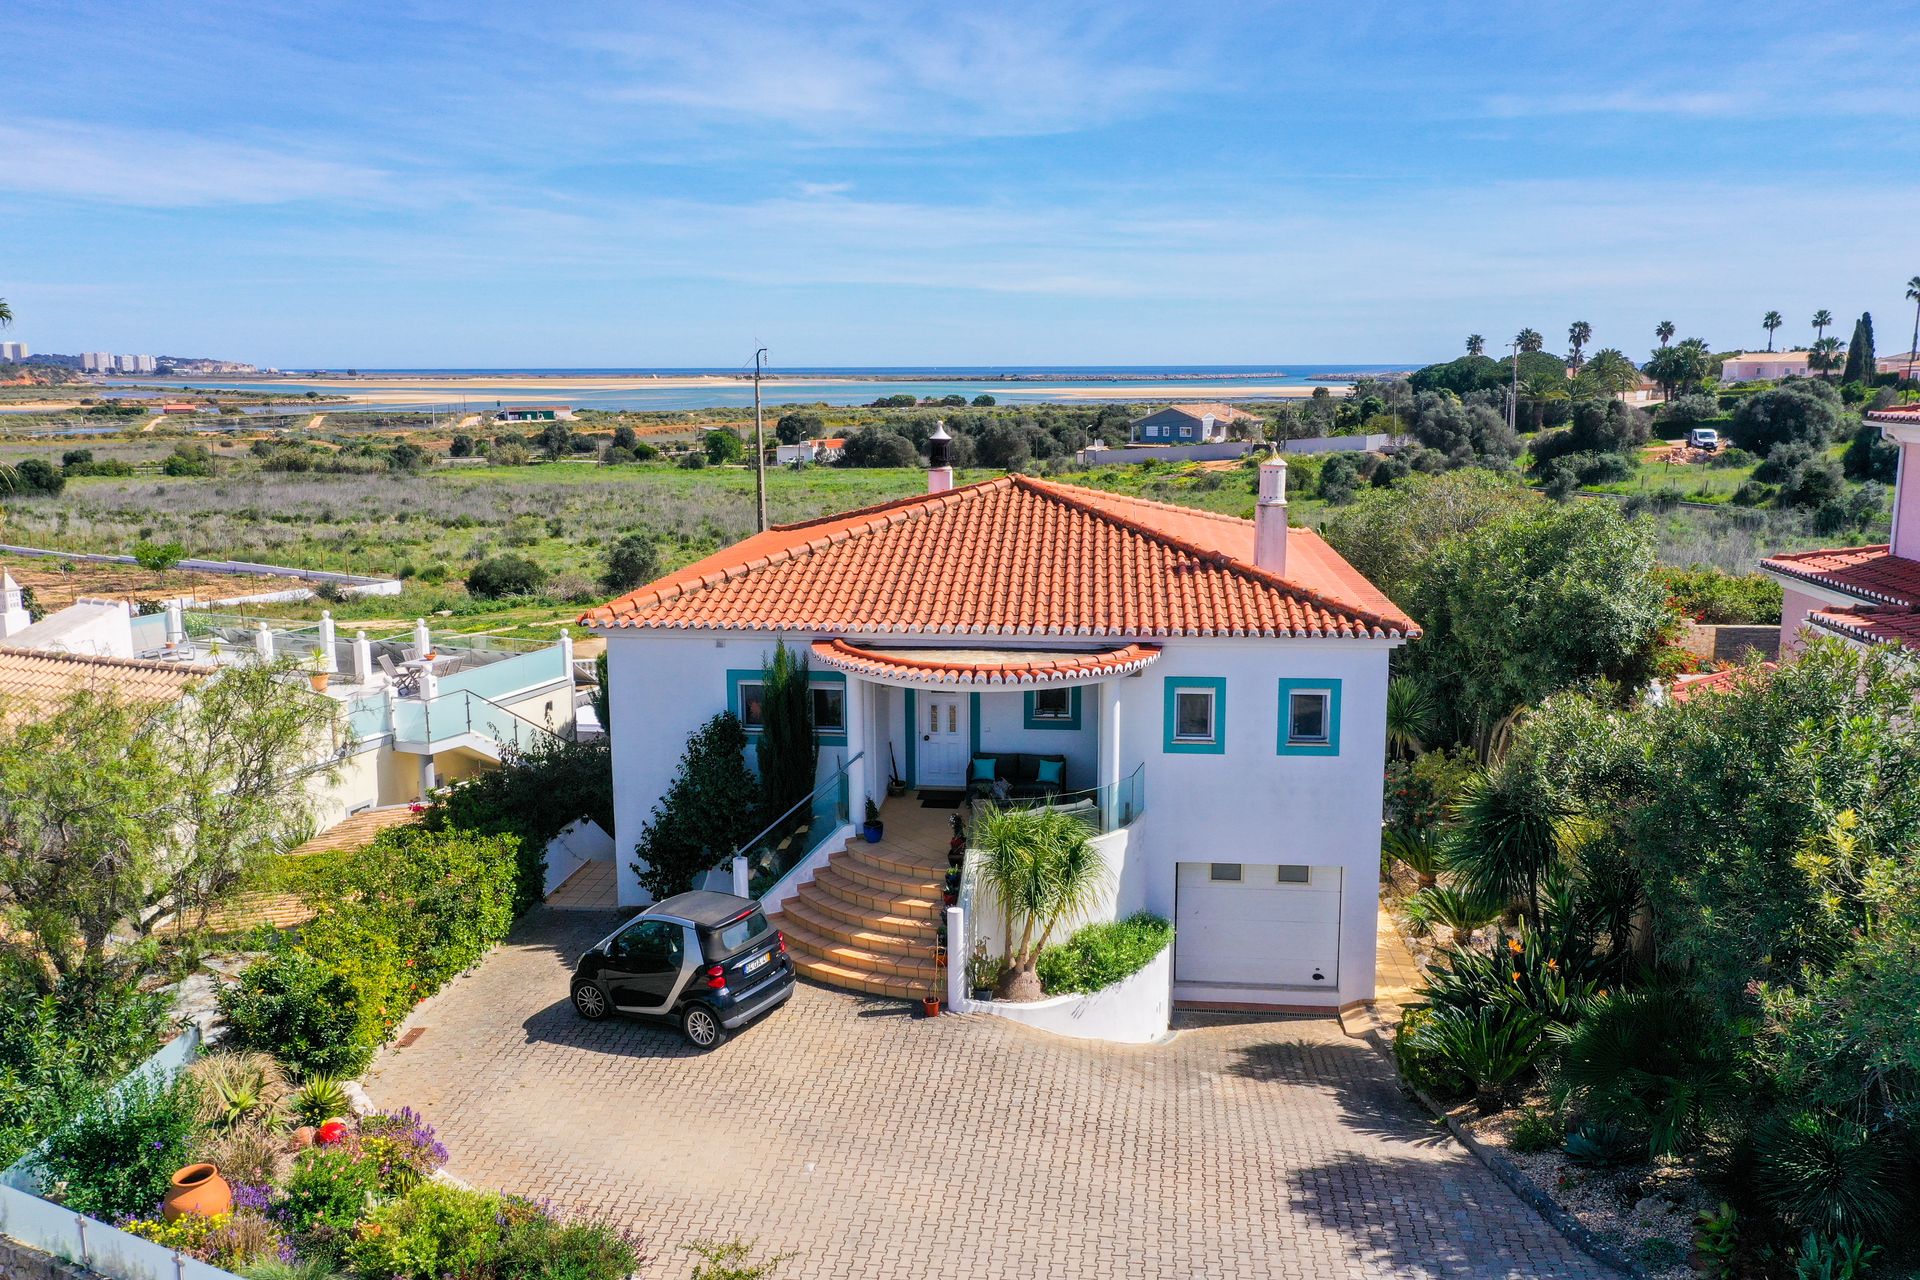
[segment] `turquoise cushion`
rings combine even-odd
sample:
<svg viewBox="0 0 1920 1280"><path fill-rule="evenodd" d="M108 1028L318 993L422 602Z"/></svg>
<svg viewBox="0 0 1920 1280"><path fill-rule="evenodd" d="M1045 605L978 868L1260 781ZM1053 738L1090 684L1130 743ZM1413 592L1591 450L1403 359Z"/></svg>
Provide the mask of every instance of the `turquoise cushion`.
<svg viewBox="0 0 1920 1280"><path fill-rule="evenodd" d="M972 780L979 782L992 782L996 776L997 757L976 757L972 763Z"/></svg>
<svg viewBox="0 0 1920 1280"><path fill-rule="evenodd" d="M1062 784L1064 764L1060 761L1043 760L1036 763L1036 783L1043 785L1052 785L1057 786Z"/></svg>

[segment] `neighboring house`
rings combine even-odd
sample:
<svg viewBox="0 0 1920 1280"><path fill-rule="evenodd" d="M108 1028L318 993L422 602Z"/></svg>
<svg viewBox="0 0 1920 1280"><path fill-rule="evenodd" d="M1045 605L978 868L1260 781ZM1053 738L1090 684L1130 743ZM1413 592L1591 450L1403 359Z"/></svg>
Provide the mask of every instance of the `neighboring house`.
<svg viewBox="0 0 1920 1280"><path fill-rule="evenodd" d="M1148 909L1175 920L1174 997L1187 1003L1328 1009L1373 997L1388 656L1419 628L1311 530L1287 528L1284 460L1262 465L1256 519L1250 521L1013 474L954 488L938 437L928 494L764 531L592 611L581 620L607 639L621 903L645 903L629 852L674 775L686 739L719 711L735 710L756 733L762 666L781 641L810 660L822 778L833 779L849 761L844 815L886 801L891 777L941 802L986 773L1059 761L1058 802L1097 818L1111 879L1104 917ZM831 903L808 904L813 883L800 883L780 915L804 973L885 995L912 994L909 935L929 941L938 907L856 886L893 885L886 845L845 848L817 873L857 885ZM901 827L924 821L911 794L884 810Z"/></svg>
<svg viewBox="0 0 1920 1280"><path fill-rule="evenodd" d="M791 465L803 463L823 464L837 460L844 454L845 438L821 438L808 440L795 444L783 444L776 447L776 461L777 465Z"/></svg>
<svg viewBox="0 0 1920 1280"><path fill-rule="evenodd" d="M1230 425L1237 421L1258 421L1257 417L1223 403L1193 403L1172 405L1131 423L1131 441L1136 444L1191 444L1221 442L1227 440Z"/></svg>
<svg viewBox="0 0 1920 1280"><path fill-rule="evenodd" d="M138 697L171 672L185 673L177 685L217 675L224 666L289 655L298 659L309 680L343 704L342 721L353 741L339 744L340 777L316 796L322 828L365 809L416 802L437 786L494 768L510 747L526 747L547 734L572 735L576 701L571 639L550 646L433 635L422 622L396 636L339 638L329 613L315 623L270 625L262 621L177 608L135 618L122 602L83 601L30 623L12 576L0 572L0 646L16 670L29 659L48 665L35 670L75 672Z"/></svg>
<svg viewBox="0 0 1920 1280"><path fill-rule="evenodd" d="M1777 380L1789 377L1820 376L1821 371L1812 367L1809 350L1771 353L1749 353L1725 358L1721 374L1721 382L1734 383L1761 380ZM1845 352L1844 346L1835 355L1844 362Z"/></svg>
<svg viewBox="0 0 1920 1280"><path fill-rule="evenodd" d="M497 411L494 416L496 421L511 423L550 422L572 420L575 416L573 409L565 405L552 406L508 406Z"/></svg>
<svg viewBox="0 0 1920 1280"><path fill-rule="evenodd" d="M1762 560L1760 568L1783 586L1780 650L1784 659L1798 650L1804 634L1833 634L1856 644L1895 643L1920 650L1920 455L1920 405L1868 412L1867 420L1880 426L1884 437L1900 447L1890 544L1788 553Z"/></svg>
<svg viewBox="0 0 1920 1280"><path fill-rule="evenodd" d="M83 689L110 687L130 702L161 704L180 700L192 685L215 674L211 666L80 655L22 649L0 642L0 727L15 725L53 711L66 698Z"/></svg>
<svg viewBox="0 0 1920 1280"><path fill-rule="evenodd" d="M1920 354L1910 353L1897 353L1892 355L1877 357L1876 362L1876 372L1881 375L1892 374L1905 377L1910 367L1915 369L1916 373L1920 373Z"/></svg>

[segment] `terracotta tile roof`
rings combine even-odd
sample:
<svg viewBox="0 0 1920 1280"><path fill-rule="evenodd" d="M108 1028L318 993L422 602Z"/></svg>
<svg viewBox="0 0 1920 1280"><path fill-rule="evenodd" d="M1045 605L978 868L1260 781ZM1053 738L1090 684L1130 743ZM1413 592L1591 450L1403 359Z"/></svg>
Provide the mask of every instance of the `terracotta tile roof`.
<svg viewBox="0 0 1920 1280"><path fill-rule="evenodd" d="M191 685L214 674L214 668L180 663L76 655L41 650L0 647L0 723L16 723L39 711L47 710L81 687L112 691L129 700L156 703L177 701Z"/></svg>
<svg viewBox="0 0 1920 1280"><path fill-rule="evenodd" d="M1731 691L1753 676L1748 668L1731 668L1726 670L1700 674L1683 675L1673 681L1670 692L1670 700L1675 703L1684 703L1703 693L1718 693ZM1777 669L1775 662L1760 663L1755 670L1768 674Z"/></svg>
<svg viewBox="0 0 1920 1280"><path fill-rule="evenodd" d="M763 532L586 614L580 621L588 626L983 635L1414 637L1419 628L1310 530L1290 529L1287 578L1254 567L1254 522L1021 476L1007 476Z"/></svg>
<svg viewBox="0 0 1920 1280"><path fill-rule="evenodd" d="M828 667L870 677L896 677L958 685L989 685L1069 683L1141 670L1159 657L1159 646L1132 643L1095 651L932 648L886 648L856 645L839 638L813 642L812 654Z"/></svg>
<svg viewBox="0 0 1920 1280"><path fill-rule="evenodd" d="M1770 557L1761 562L1763 568L1874 603L1907 606L1920 605L1920 562L1892 556L1887 543L1862 547L1801 552Z"/></svg>
<svg viewBox="0 0 1920 1280"><path fill-rule="evenodd" d="M287 856L303 856L318 853L362 848L385 829L418 821L422 810L403 804L366 810L349 816L288 852Z"/></svg>
<svg viewBox="0 0 1920 1280"><path fill-rule="evenodd" d="M1920 650L1920 609L1888 606L1863 608L1851 610L1824 610L1807 615L1809 623L1840 636L1865 643L1893 643Z"/></svg>

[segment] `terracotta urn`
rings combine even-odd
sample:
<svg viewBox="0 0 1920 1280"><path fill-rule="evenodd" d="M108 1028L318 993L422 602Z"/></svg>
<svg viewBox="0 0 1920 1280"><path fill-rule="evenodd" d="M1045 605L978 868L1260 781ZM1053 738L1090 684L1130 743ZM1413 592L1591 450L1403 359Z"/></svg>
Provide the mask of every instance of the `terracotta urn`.
<svg viewBox="0 0 1920 1280"><path fill-rule="evenodd" d="M166 1221L172 1222L186 1215L210 1218L230 1212L232 1208L232 1194L230 1186L212 1163L195 1163L181 1168L172 1177L162 1203L163 1215Z"/></svg>
<svg viewBox="0 0 1920 1280"><path fill-rule="evenodd" d="M289 1150L299 1150L311 1147L315 1143L317 1131L315 1126L307 1125L301 1125L292 1131L289 1142Z"/></svg>

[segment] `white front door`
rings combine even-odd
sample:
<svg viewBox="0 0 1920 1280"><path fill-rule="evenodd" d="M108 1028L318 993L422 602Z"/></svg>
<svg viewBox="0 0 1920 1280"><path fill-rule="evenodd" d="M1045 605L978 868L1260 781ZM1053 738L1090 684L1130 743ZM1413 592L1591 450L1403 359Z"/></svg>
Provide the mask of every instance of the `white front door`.
<svg viewBox="0 0 1920 1280"><path fill-rule="evenodd" d="M960 788L965 786L969 755L969 727L966 695L944 694L925 694L920 701L918 732L920 736L918 782L923 787Z"/></svg>

